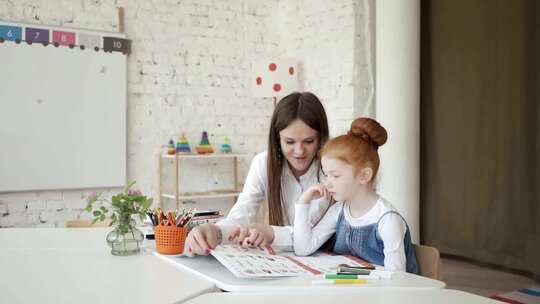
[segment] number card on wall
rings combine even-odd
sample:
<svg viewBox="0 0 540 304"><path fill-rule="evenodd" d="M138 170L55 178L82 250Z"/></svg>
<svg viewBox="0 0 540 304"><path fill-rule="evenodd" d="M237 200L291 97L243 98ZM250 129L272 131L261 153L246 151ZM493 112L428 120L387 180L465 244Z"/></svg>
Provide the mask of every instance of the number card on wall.
<svg viewBox="0 0 540 304"><path fill-rule="evenodd" d="M121 34L12 23L0 22L0 192L15 191L108 187L124 186L126 182L126 109L127 87L127 56L130 51L130 42Z"/></svg>

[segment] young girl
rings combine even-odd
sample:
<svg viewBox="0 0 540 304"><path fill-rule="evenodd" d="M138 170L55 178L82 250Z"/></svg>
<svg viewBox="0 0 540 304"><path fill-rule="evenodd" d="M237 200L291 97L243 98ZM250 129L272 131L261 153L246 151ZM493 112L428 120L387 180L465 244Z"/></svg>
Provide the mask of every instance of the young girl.
<svg viewBox="0 0 540 304"><path fill-rule="evenodd" d="M386 269L419 273L415 253L411 241L409 229L404 219L391 204L376 193L373 185L379 166L378 148L387 141L387 131L375 120L368 118L357 118L352 124L349 132L331 140L324 146L321 152L323 170L327 177L325 183L312 186L302 194L295 207L294 232L294 250L297 255L308 255L314 252L335 234L335 241L333 245L333 251L338 254L345 254L357 256L374 264L383 265ZM329 201L333 198L337 202L329 208L327 212L317 225L311 226L309 219L309 204L321 201Z"/></svg>

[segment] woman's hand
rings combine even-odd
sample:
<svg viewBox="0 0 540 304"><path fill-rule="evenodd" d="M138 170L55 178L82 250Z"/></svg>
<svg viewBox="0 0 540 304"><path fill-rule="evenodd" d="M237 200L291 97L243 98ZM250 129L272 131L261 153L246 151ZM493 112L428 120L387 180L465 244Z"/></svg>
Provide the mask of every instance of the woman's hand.
<svg viewBox="0 0 540 304"><path fill-rule="evenodd" d="M212 249L221 243L221 232L220 228L216 225L207 223L199 226L194 227L187 236L184 249L184 254L189 256L198 255L208 255Z"/></svg>
<svg viewBox="0 0 540 304"><path fill-rule="evenodd" d="M240 245L248 244L248 246L253 247L264 246L269 245L273 242L274 238L274 232L272 227L268 225L262 225L258 224L247 227L239 227L234 229L228 237L229 241L237 239Z"/></svg>
<svg viewBox="0 0 540 304"><path fill-rule="evenodd" d="M331 196L329 192L326 187L322 184L317 184L312 186L301 195L299 199L299 203L302 204L308 204L313 200L323 197L329 202L331 202Z"/></svg>

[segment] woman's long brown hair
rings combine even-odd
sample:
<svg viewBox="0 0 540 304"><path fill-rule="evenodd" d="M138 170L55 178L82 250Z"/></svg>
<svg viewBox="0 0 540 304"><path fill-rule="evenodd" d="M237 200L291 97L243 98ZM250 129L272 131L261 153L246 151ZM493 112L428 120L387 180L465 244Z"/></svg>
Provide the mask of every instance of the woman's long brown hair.
<svg viewBox="0 0 540 304"><path fill-rule="evenodd" d="M327 118L324 108L319 99L313 94L309 92L305 92L301 93L295 92L281 99L274 110L272 117L270 126L268 143L267 166L268 187L267 196L270 225L282 226L285 225L282 201L282 184L281 184L283 169L283 165L285 161L281 148L279 132L287 127L294 121L298 119L302 121L314 130L318 131L319 139L319 149L328 139L329 134Z"/></svg>

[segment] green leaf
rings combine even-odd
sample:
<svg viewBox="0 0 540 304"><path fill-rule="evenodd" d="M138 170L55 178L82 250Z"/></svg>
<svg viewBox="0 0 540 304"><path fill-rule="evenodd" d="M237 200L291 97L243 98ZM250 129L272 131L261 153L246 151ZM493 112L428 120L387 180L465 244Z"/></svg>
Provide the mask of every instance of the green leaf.
<svg viewBox="0 0 540 304"><path fill-rule="evenodd" d="M93 211L93 215L96 216L100 216L102 212L98 210L94 210L96 211Z"/></svg>
<svg viewBox="0 0 540 304"><path fill-rule="evenodd" d="M128 183L124 189L123 192L126 193L127 193L132 186L137 182L135 181L131 181L133 182Z"/></svg>
<svg viewBox="0 0 540 304"><path fill-rule="evenodd" d="M151 206L152 203L152 199L145 199L142 203L142 208L146 210L147 209Z"/></svg>

